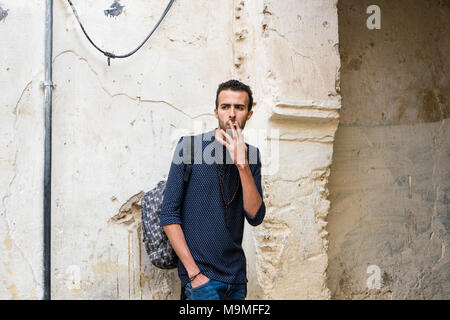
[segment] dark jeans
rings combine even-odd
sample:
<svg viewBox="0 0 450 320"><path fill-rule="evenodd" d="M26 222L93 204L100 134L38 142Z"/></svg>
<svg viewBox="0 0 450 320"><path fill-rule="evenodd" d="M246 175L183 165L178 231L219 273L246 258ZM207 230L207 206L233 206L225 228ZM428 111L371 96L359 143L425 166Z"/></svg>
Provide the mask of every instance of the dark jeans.
<svg viewBox="0 0 450 320"><path fill-rule="evenodd" d="M206 283L195 288L192 288L191 284L187 283L184 289L182 288L181 300L186 300L183 298L187 298L187 300L245 300L247 292L247 284L230 284L211 279Z"/></svg>

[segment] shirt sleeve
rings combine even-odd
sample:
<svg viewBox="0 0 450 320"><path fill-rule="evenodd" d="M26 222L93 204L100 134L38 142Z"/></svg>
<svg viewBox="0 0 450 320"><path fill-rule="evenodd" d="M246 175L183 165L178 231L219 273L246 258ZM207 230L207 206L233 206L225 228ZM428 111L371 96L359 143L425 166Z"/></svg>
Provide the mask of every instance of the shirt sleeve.
<svg viewBox="0 0 450 320"><path fill-rule="evenodd" d="M182 224L181 217L181 210L183 198L184 186L184 179L185 165L181 159L183 159L183 137L181 137L177 144L172 160L168 177L165 188L160 218L160 226L172 224Z"/></svg>
<svg viewBox="0 0 450 320"><path fill-rule="evenodd" d="M256 226L262 223L265 216L266 209L264 201L261 183L261 162L259 149L257 147L257 162L252 171L252 174L255 184L260 195L262 200L261 204L254 217L252 219L244 207L244 212L246 219L250 225L255 226Z"/></svg>

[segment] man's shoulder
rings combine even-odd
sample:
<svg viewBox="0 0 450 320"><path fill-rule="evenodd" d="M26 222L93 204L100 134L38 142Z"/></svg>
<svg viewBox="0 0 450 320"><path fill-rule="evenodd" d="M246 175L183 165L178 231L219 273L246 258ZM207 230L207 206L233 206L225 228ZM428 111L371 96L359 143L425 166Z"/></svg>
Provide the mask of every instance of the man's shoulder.
<svg viewBox="0 0 450 320"><path fill-rule="evenodd" d="M184 144L182 143L190 144L193 140L195 144L199 141L211 141L212 137L214 134L214 129L213 131L209 131L196 134L189 134L179 137L178 144Z"/></svg>
<svg viewBox="0 0 450 320"><path fill-rule="evenodd" d="M212 136L213 138L215 131L213 130L209 130L211 131L207 131L196 134L186 135L180 137L180 141L186 138L192 139L193 138L196 140L212 140Z"/></svg>
<svg viewBox="0 0 450 320"><path fill-rule="evenodd" d="M258 147L253 145L246 142L245 143L247 147L248 148L252 148L260 150L259 149Z"/></svg>

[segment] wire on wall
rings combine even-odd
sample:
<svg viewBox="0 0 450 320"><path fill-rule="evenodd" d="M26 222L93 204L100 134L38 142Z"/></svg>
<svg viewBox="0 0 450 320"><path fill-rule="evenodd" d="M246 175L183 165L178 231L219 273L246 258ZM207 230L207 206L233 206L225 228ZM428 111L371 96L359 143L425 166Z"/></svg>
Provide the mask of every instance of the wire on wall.
<svg viewBox="0 0 450 320"><path fill-rule="evenodd" d="M82 30L86 37L93 46L107 57L108 67L110 64L110 58L125 58L130 56L139 50L153 34L165 17L173 4L174 0L170 0L158 22L156 24L152 30L144 40L137 48L130 52L126 54L121 55L117 55L111 52L105 51L100 48L94 43L85 30L83 25L80 20L76 10L71 0L67 0L72 9L73 12Z"/></svg>

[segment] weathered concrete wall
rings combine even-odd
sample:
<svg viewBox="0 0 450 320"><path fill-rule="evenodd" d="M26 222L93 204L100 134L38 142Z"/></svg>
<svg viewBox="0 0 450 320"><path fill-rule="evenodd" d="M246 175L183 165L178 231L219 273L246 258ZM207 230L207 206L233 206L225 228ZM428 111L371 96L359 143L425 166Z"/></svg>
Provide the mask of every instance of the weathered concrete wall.
<svg viewBox="0 0 450 320"><path fill-rule="evenodd" d="M167 177L174 146L180 136L194 130L195 125L210 129L216 122L212 112L217 84L231 76L230 71L232 49L229 28L232 16L219 13L232 12L232 4L226 1L200 1L176 1L160 28L140 51L126 60L112 60L109 68L104 56L98 54L89 44L75 23L72 27L73 14L65 1L56 2L55 11L55 37L54 60L55 82L60 85L55 92L54 105L54 182L53 262L52 293L55 298L124 299L179 299L179 282L176 270L164 271L151 266L141 242L137 219L129 225L120 222L129 218L110 219L120 212L129 212L124 216L137 215L139 201L134 196L155 186L158 181ZM117 53L125 53L135 48L145 37L159 18L167 4L167 0L153 1L151 6L143 1L119 1L124 7L121 14L113 17L102 14L112 2L100 1L76 2L86 29L99 45ZM80 281L74 285L70 282L74 278ZM128 203L131 210L121 206Z"/></svg>
<svg viewBox="0 0 450 320"><path fill-rule="evenodd" d="M334 138L340 109L338 34L336 1L325 0L291 1L207 1L177 0L163 23L147 44L136 54L125 60L112 60L109 68L105 58L90 45L80 29L66 1L59 0L54 3L54 81L57 85L53 95L52 240L52 297L56 299L179 299L179 282L176 270L162 271L150 265L140 238L140 197L167 175L175 143L181 135L209 130L218 125L213 113L217 84L233 77L251 84L255 97L254 117L247 123L246 130L257 129L262 138L248 135L249 142L260 146L263 158L263 186L268 210L265 222L255 229L246 225L244 244L248 259L249 299L326 299L331 297L326 285L327 247L326 217L329 206L326 185L330 169ZM1 122L7 147L2 155L2 244L8 251L2 251L0 262L3 298L40 298L42 294L42 242L43 96L38 85L43 78L44 18L45 9L39 1L17 1L0 24L7 32L11 46L1 52L0 81L7 94ZM73 1L88 33L100 47L118 54L128 52L141 42L165 8L167 1L118 1ZM32 42L24 53L25 42L17 42L19 24L36 25L33 33L19 34ZM9 271L15 277L4 277Z"/></svg>
<svg viewBox="0 0 450 320"><path fill-rule="evenodd" d="M43 154L44 150L43 111L43 92L40 88L40 83L44 78L43 68L44 64L44 32L45 8L40 1L0 1L0 32L1 36L0 57L0 199L0 299L39 299L42 295L43 238L42 233L43 209Z"/></svg>
<svg viewBox="0 0 450 320"><path fill-rule="evenodd" d="M450 1L359 1L345 0L338 3L340 37L342 106L340 125L337 133L329 186L331 206L328 226L330 245L329 254L328 283L333 299L450 299L450 267L448 253L449 242L450 138L450 84L449 33ZM367 18L366 7L375 3L381 8L381 30L369 30L365 27ZM378 274L380 278L379 288L372 281ZM379 273L367 269L371 265L378 266Z"/></svg>
<svg viewBox="0 0 450 320"><path fill-rule="evenodd" d="M340 106L338 72L340 65L338 52L337 11L335 1L261 1L256 2L246 2L239 20L253 27L248 30L250 45L240 44L239 59L241 63L236 71L244 79L248 77L257 94L256 114L260 117L252 121L252 125L270 128L274 133L269 133L267 139L277 148L279 171L265 176L264 183L265 200L268 207L265 221L260 228L252 229L254 238L253 244L255 255L255 266L250 268L250 278L259 285L250 289L251 297L270 299L327 299L330 295L326 285L327 243L326 218L329 206L326 185L331 163L334 134L337 128L338 114ZM272 153L262 145L262 153L267 155ZM244 33L237 29L237 34Z"/></svg>

